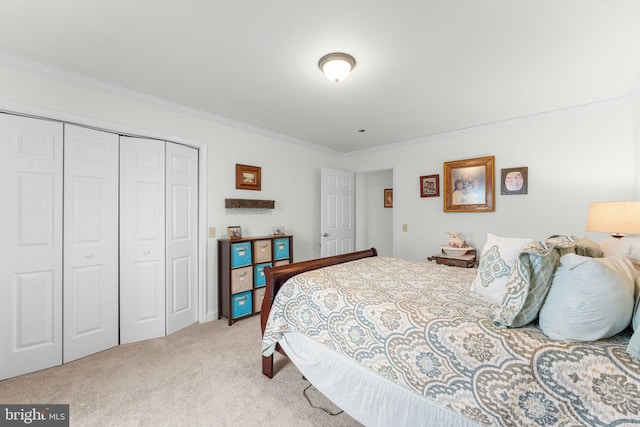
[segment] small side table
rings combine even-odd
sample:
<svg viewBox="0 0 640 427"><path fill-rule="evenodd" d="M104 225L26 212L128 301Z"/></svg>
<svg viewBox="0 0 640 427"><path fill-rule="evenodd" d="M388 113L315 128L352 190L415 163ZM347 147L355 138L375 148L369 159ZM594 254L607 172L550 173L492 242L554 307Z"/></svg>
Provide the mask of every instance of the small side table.
<svg viewBox="0 0 640 427"><path fill-rule="evenodd" d="M429 261L436 261L437 264L442 264L450 266L461 267L466 268L470 268L478 265L478 261L476 261L476 251L477 250L473 249L468 251L465 255L459 256L450 256L441 251L441 253L437 255L431 256L426 259Z"/></svg>

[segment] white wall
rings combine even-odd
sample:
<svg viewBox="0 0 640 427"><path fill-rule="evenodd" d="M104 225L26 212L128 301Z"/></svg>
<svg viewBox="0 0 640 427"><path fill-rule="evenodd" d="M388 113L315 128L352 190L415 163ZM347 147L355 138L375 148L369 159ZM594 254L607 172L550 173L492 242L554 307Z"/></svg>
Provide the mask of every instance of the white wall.
<svg viewBox="0 0 640 427"><path fill-rule="evenodd" d="M556 234L586 235L584 230L590 201L621 200L632 200L634 195L634 162L633 119L630 103L617 101L501 123L418 140L381 150L352 155L345 161L359 169L373 169L388 165L391 158L396 172L394 190L396 257L423 260L428 256L439 252L439 246L445 243L448 237L445 231L462 231L468 243L481 250L488 232L501 236L526 237L541 239ZM495 155L496 194L495 213L443 213L443 162ZM527 195L500 196L500 168L528 166L529 188ZM439 198L420 198L417 188L420 175L439 174L441 187ZM605 236L588 235L598 242ZM407 224L408 232L402 232L402 224Z"/></svg>
<svg viewBox="0 0 640 427"><path fill-rule="evenodd" d="M589 202L600 200L631 200L639 187L634 169L640 164L634 147L640 144L637 128L640 118L638 96L633 102L615 101L486 126L418 140L384 149L344 156L282 141L276 138L224 125L193 114L186 114L123 96L112 95L97 89L66 82L64 76L55 79L29 73L0 65L0 104L3 108L41 110L52 116L72 114L81 124L96 125L111 124L116 131L128 128L142 130L145 135L179 142L198 141L208 144L209 161L208 192L208 226L217 228L218 238L228 225L240 225L245 235L268 235L273 225L281 225L294 236L294 258L299 261L319 256L320 230L319 169L323 167L364 171L394 168L394 226L396 257L421 260L435 253L447 239L446 230L463 231L469 243L480 249L488 232L503 236L543 238L553 234L583 235ZM521 166L529 167L529 195L496 196L495 213L443 213L443 198L419 198L418 180L421 175L440 174L442 179L443 162L495 155L496 190L499 194L500 169ZM211 319L217 315L217 256L216 239L208 239L207 313ZM235 163L262 166L262 191L235 190ZM224 209L224 200L228 197L272 199L277 202L274 211L241 211ZM402 232L401 224L407 224L408 232ZM634 137L634 115L637 131ZM599 241L603 236L590 236Z"/></svg>
<svg viewBox="0 0 640 427"><path fill-rule="evenodd" d="M356 250L362 250L375 247L380 256L393 256L393 209L384 207L383 199L384 189L393 187L393 170L388 169L384 170L360 172L356 173Z"/></svg>
<svg viewBox="0 0 640 427"><path fill-rule="evenodd" d="M15 112L41 112L40 116L58 119L72 116L81 124L100 127L115 131L135 131L146 136L178 142L202 142L208 145L208 226L217 228L216 238L208 240L207 318L217 318L217 238L226 233L226 226L240 225L247 236L270 234L272 225L284 226L287 233L293 234L294 259L298 261L319 257L320 167L336 168L341 165L341 159L332 152L321 151L252 132L216 123L204 117L179 112L126 97L116 96L94 88L92 83L86 87L78 86L77 82L67 83L64 76L52 78L21 71L7 66L0 66L0 107ZM262 170L262 191L235 190L235 167L236 163L260 166ZM224 209L224 198L247 198L276 200L275 209L245 211Z"/></svg>

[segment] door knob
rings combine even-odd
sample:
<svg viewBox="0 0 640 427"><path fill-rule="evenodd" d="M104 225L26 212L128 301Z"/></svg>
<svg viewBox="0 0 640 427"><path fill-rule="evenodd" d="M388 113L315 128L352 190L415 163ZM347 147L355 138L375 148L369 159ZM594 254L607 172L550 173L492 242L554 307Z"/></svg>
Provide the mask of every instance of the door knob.
<svg viewBox="0 0 640 427"><path fill-rule="evenodd" d="M325 232L326 233L324 233L320 236L324 237L328 237L329 235L329 234Z"/></svg>

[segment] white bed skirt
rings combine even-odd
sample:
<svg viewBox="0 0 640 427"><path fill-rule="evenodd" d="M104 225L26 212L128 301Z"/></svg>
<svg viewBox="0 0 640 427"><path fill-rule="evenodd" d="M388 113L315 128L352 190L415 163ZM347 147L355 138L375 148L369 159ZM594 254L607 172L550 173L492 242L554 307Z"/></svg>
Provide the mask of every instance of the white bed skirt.
<svg viewBox="0 0 640 427"><path fill-rule="evenodd" d="M373 373L356 362L312 340L304 335L288 331L279 342L291 361L313 385L329 399L356 420L368 427L378 427L431 426L435 427L452 426L479 426L474 422L467 419L445 407L440 406L415 393Z"/></svg>

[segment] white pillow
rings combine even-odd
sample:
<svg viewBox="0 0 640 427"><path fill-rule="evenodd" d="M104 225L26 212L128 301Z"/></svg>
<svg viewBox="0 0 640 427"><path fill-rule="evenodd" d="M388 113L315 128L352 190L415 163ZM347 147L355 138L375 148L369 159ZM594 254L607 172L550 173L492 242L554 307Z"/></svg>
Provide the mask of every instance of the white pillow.
<svg viewBox="0 0 640 427"><path fill-rule="evenodd" d="M515 260L524 245L532 241L532 239L510 238L502 238L488 233L486 243L483 248L481 253L477 275L472 286L472 290L482 295L495 304L500 304L507 291L506 286L507 280L515 264Z"/></svg>
<svg viewBox="0 0 640 427"><path fill-rule="evenodd" d="M633 238L627 237L619 238L609 237L600 242L599 246L605 256L621 256L630 259L636 269L640 271L640 238ZM636 280L634 297L635 305L632 321L633 330L635 330L640 322L640 315L639 311L640 307L640 277Z"/></svg>
<svg viewBox="0 0 640 427"><path fill-rule="evenodd" d="M636 269L640 269L640 238L636 238L624 237L619 239L617 238L610 237L603 240L599 245L605 257L616 255L628 258L632 261Z"/></svg>
<svg viewBox="0 0 640 427"><path fill-rule="evenodd" d="M613 336L625 329L631 321L634 305L634 283L638 273L628 259L618 256L613 256L602 258L592 258L570 253L561 257L559 266L552 280L552 284L539 313L539 325L543 332L552 339L562 340L592 341Z"/></svg>

